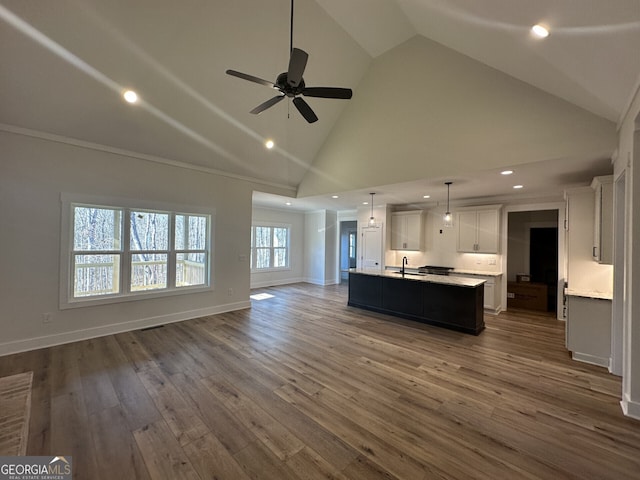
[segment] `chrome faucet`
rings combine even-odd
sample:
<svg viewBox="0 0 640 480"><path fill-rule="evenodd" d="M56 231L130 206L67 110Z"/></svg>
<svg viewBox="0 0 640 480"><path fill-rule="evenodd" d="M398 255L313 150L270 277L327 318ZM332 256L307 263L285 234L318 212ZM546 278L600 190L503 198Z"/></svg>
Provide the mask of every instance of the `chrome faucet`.
<svg viewBox="0 0 640 480"><path fill-rule="evenodd" d="M405 255L402 260L402 267L401 271L403 276L405 275L405 265L409 264L408 263L408 259Z"/></svg>

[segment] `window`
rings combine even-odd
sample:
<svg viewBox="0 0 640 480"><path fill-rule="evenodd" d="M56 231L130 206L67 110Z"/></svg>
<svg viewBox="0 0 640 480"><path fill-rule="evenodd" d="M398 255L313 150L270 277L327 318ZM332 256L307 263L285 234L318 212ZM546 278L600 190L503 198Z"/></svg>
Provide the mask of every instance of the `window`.
<svg viewBox="0 0 640 480"><path fill-rule="evenodd" d="M210 238L211 215L207 214L115 206L63 201L66 213L63 217L63 227L67 223L72 238L62 242L69 248L63 254L64 264L69 265L69 270L64 269L61 293L61 306L74 306L73 304L93 304L147 297L151 295L186 293L195 289L209 288Z"/></svg>
<svg viewBox="0 0 640 480"><path fill-rule="evenodd" d="M351 232L349 233L348 242L348 249L349 253L348 254L350 259L355 259L356 257L356 247L357 243L356 236L356 232Z"/></svg>
<svg viewBox="0 0 640 480"><path fill-rule="evenodd" d="M82 297L98 295L116 294L120 292L120 265L122 257L122 212L118 209L92 207L74 206L73 211L73 254L72 258L74 275L73 280L73 287L74 297Z"/></svg>
<svg viewBox="0 0 640 480"><path fill-rule="evenodd" d="M251 270L264 270L285 269L289 269L289 248L290 226L286 225L253 225L251 232Z"/></svg>

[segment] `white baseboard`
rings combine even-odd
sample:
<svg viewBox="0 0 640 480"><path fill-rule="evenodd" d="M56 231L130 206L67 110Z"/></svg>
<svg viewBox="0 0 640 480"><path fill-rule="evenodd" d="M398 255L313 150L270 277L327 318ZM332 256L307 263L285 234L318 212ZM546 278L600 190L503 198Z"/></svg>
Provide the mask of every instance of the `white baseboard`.
<svg viewBox="0 0 640 480"><path fill-rule="evenodd" d="M304 282L312 284L323 286L334 285L339 283L339 281L335 279L330 280L320 279L305 278Z"/></svg>
<svg viewBox="0 0 640 480"><path fill-rule="evenodd" d="M611 359L609 358L595 356L593 355L576 352L572 352L572 357L574 360L599 366L604 367L608 369L611 363Z"/></svg>
<svg viewBox="0 0 640 480"><path fill-rule="evenodd" d="M132 321L113 324L33 338L4 343L0 344L0 356L8 355L43 348L119 333L155 326L178 322L210 315L249 308L251 307L251 301L244 301L199 309L140 319Z"/></svg>
<svg viewBox="0 0 640 480"><path fill-rule="evenodd" d="M304 278L296 277L297 278L292 278L277 280L267 280L261 281L251 282L250 287L251 289L268 287L275 286L292 284L297 283L305 282Z"/></svg>
<svg viewBox="0 0 640 480"><path fill-rule="evenodd" d="M624 415L633 418L640 421L640 402L633 401L625 394L620 402Z"/></svg>

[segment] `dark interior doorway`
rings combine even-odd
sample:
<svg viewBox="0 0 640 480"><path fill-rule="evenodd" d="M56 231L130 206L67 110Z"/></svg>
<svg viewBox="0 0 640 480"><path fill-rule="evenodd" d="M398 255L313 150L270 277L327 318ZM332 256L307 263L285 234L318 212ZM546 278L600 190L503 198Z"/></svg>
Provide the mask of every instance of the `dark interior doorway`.
<svg viewBox="0 0 640 480"><path fill-rule="evenodd" d="M340 225L340 279L342 283L348 281L348 269L356 267L357 251L357 221L343 221Z"/></svg>
<svg viewBox="0 0 640 480"><path fill-rule="evenodd" d="M530 233L530 273L532 282L547 284L547 311L555 311L557 306L558 253L558 228L531 228Z"/></svg>

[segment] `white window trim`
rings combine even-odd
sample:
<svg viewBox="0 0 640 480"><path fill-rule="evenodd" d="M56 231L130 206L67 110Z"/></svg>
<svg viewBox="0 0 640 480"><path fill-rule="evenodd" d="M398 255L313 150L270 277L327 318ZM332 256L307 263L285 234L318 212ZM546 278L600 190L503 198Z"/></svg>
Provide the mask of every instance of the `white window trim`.
<svg viewBox="0 0 640 480"><path fill-rule="evenodd" d="M215 209L198 206L160 202L151 202L147 200L118 197L112 197L62 193L61 199L60 279L59 304L61 310L82 307L103 305L204 292L210 292L214 290L213 265L214 256L213 239L215 220ZM166 287L166 289L134 292L126 293L122 286L126 275L130 275L129 266L129 261L122 261L121 281L121 292L117 294L73 298L73 281L72 264L73 246L71 241L73 237L73 227L71 209L71 204L82 204L136 210L161 211L176 214L194 214L205 215L209 216L208 233L208 243L205 248L208 252L207 276L209 285L199 286ZM123 243L129 239L128 226L123 224ZM124 250L120 253L125 259L138 252ZM179 253L184 250L174 250ZM171 222L171 227L173 231L173 222ZM172 258L167 260L171 264Z"/></svg>
<svg viewBox="0 0 640 480"><path fill-rule="evenodd" d="M261 227L284 228L288 228L287 249L287 266L283 267L254 268L255 258L252 257L250 268L251 273L258 273L279 272L292 270L291 263L291 233L292 231L291 224L284 223L257 221L252 221L251 230L252 228L252 235L254 227ZM252 254L255 246L251 244L250 247Z"/></svg>

